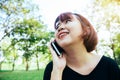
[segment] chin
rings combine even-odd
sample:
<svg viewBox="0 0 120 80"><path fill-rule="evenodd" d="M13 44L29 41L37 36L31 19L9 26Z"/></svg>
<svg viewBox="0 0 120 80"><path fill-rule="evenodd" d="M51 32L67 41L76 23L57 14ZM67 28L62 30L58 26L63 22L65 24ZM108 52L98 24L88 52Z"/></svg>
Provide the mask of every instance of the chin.
<svg viewBox="0 0 120 80"><path fill-rule="evenodd" d="M60 42L60 46L63 47L70 45L72 42L71 41L67 39L68 40L61 40Z"/></svg>

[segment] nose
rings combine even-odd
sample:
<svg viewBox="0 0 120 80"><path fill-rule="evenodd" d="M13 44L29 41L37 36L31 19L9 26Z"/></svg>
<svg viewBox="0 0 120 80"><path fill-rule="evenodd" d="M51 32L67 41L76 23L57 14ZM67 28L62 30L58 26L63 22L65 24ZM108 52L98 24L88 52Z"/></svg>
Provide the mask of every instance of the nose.
<svg viewBox="0 0 120 80"><path fill-rule="evenodd" d="M60 24L62 25L58 28L58 32L65 29L65 25L64 24Z"/></svg>

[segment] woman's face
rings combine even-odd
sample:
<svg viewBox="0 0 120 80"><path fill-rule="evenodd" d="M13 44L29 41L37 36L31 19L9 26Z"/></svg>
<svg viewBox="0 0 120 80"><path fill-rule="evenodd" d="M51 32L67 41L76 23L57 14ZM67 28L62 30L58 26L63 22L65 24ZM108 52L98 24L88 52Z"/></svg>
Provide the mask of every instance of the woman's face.
<svg viewBox="0 0 120 80"><path fill-rule="evenodd" d="M72 18L65 20L62 22L60 21L56 22L56 26L57 28L55 32L55 38L59 45L62 47L68 46L68 45L76 43L81 41L83 39L81 37L82 33L82 29L80 21L78 20L76 15L72 15Z"/></svg>

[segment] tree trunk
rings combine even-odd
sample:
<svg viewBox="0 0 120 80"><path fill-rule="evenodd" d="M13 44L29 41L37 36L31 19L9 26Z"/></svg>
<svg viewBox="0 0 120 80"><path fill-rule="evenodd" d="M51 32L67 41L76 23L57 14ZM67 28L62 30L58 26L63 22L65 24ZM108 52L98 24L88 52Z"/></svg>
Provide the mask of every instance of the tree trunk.
<svg viewBox="0 0 120 80"><path fill-rule="evenodd" d="M28 71L29 67L28 60L26 58L26 71Z"/></svg>
<svg viewBox="0 0 120 80"><path fill-rule="evenodd" d="M111 48L113 51L113 56L115 61L117 62L117 61L114 49L114 43L112 43L112 47Z"/></svg>
<svg viewBox="0 0 120 80"><path fill-rule="evenodd" d="M12 66L12 71L14 71L15 65L16 57L14 55L14 60Z"/></svg>
<svg viewBox="0 0 120 80"><path fill-rule="evenodd" d="M2 65L3 61L1 61L0 64L0 70L2 70Z"/></svg>
<svg viewBox="0 0 120 80"><path fill-rule="evenodd" d="M36 60L37 66L37 70L39 70L39 66L38 55L36 53Z"/></svg>
<svg viewBox="0 0 120 80"><path fill-rule="evenodd" d="M12 71L14 71L15 63L16 62L13 62L12 67Z"/></svg>

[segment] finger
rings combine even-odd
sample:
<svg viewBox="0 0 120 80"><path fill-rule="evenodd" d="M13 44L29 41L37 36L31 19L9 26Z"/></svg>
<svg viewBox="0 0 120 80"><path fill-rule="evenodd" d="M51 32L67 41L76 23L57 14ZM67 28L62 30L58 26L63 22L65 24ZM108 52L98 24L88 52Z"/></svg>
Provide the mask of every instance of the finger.
<svg viewBox="0 0 120 80"><path fill-rule="evenodd" d="M62 54L63 59L64 58L66 58L66 53L64 51Z"/></svg>

